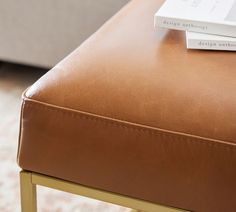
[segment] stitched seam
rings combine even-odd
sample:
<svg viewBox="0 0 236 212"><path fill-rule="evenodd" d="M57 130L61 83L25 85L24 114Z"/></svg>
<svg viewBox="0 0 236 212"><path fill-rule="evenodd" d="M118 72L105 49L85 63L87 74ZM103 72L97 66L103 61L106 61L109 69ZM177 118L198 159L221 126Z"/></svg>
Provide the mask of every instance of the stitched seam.
<svg viewBox="0 0 236 212"><path fill-rule="evenodd" d="M76 118L78 117L82 118L86 120L93 121L101 123L108 125L117 127L131 131L135 131L140 133L144 133L148 135L152 135L156 136L158 135L164 138L164 137L173 139L183 142L187 142L193 144L202 144L207 145L213 147L219 147L224 148L230 150L235 150L236 152L236 147L234 144L228 143L223 142L225 141L203 138L193 137L186 135L177 134L163 131L156 129L142 128L142 126L135 126L131 124L133 123L119 123L118 121L102 118L97 117L90 115L78 112L70 111L69 110L65 111L59 108L58 108L51 106L41 104L41 103L30 101L25 100L23 104L25 108L38 108L42 110L49 111L53 111L58 112L64 115L66 115L72 118Z"/></svg>

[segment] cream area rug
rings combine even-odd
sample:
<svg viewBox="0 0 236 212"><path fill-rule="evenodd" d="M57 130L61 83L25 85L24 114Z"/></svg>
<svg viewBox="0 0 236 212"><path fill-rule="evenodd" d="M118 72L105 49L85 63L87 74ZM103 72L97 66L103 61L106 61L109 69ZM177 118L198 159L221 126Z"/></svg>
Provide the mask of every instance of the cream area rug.
<svg viewBox="0 0 236 212"><path fill-rule="evenodd" d="M47 71L41 69L5 63L0 63L0 212L20 212L20 201L19 178L18 174L20 169L17 165L16 160L17 149L18 141L19 119L22 92L42 75ZM114 205L81 197L50 189L39 187L38 190L38 211L41 212L129 212L129 209Z"/></svg>

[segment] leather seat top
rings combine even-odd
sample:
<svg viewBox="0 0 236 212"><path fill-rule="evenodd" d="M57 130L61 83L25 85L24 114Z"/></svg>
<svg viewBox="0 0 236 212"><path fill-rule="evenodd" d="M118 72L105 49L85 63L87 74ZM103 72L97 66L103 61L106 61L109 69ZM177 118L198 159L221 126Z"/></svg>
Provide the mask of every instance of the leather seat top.
<svg viewBox="0 0 236 212"><path fill-rule="evenodd" d="M235 193L236 183L236 75L236 56L234 52L195 51L186 49L184 32L161 29L153 30L153 16L163 2L162 0L133 0L82 45L39 80L25 93L22 111L18 161L21 168L81 184L169 206L195 211L208 212L235 211L236 207Z"/></svg>
<svg viewBox="0 0 236 212"><path fill-rule="evenodd" d="M26 93L26 97L51 104L121 120L165 130L229 142L235 144L236 140L236 53L225 52L186 50L185 37L183 32L160 29L154 30L153 23L153 16L163 1L159 0L136 0L127 5L125 9L105 24L102 28L40 80Z"/></svg>

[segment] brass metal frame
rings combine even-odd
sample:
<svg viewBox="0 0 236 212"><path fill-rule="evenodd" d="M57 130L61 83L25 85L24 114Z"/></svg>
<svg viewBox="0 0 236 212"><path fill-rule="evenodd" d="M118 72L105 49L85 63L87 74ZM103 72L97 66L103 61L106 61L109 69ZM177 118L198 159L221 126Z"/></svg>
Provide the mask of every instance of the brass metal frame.
<svg viewBox="0 0 236 212"><path fill-rule="evenodd" d="M25 171L21 171L20 174L21 198L21 208L22 212L37 212L37 207L36 186L38 185L47 187L63 191L82 196L110 203L122 206L133 209L133 211L158 212L179 212L184 210L182 210L168 207L159 205L149 202L132 198L130 197L120 195L92 188L69 182L55 178L39 174L32 172Z"/></svg>

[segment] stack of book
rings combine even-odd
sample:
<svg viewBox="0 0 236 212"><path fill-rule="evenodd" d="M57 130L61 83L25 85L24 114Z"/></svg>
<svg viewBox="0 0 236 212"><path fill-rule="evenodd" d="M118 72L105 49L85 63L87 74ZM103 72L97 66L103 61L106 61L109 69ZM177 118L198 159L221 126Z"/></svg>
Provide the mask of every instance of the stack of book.
<svg viewBox="0 0 236 212"><path fill-rule="evenodd" d="M222 50L231 51L236 51L236 0L166 0L165 2L159 10L155 15L155 27L162 27L170 29L181 30L186 31L186 41L188 50L189 49Z"/></svg>

